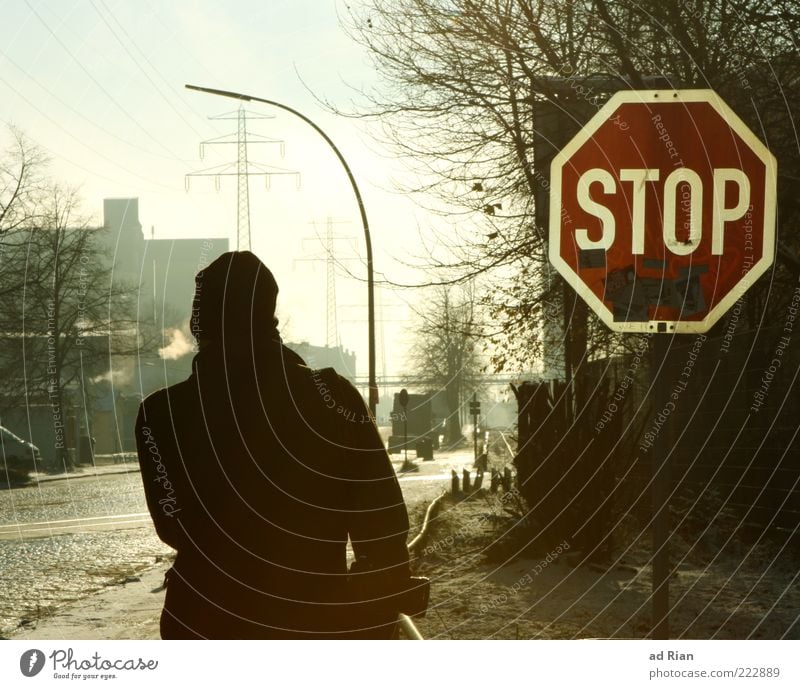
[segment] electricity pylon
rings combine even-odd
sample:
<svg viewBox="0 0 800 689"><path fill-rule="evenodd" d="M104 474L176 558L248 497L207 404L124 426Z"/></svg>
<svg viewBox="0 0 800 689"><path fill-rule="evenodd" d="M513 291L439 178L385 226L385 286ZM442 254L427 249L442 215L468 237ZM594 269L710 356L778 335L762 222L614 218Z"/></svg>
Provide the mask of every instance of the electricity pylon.
<svg viewBox="0 0 800 689"><path fill-rule="evenodd" d="M237 131L207 140L200 143L200 158L204 159L204 149L206 145L237 144L237 163L226 163L197 172L186 174L186 187L188 192L190 177L210 176L215 178L215 189L220 190L220 176L237 176L237 251L251 250L249 176L262 176L265 180L265 186L269 190L271 177L277 175L295 175L299 186L299 172L274 166L255 163L248 159L248 144L279 144L281 157L283 157L286 142L247 131L247 118L254 119L274 119L273 116L255 113L245 110L241 104L238 110L208 118L214 120L237 120Z"/></svg>
<svg viewBox="0 0 800 689"><path fill-rule="evenodd" d="M313 256L296 261L325 261L326 265L326 346L332 348L339 346L336 286L336 264L354 260L350 257L336 257L334 250L336 241L347 241L352 251L353 238L334 235L333 228L334 224L342 224L350 221L335 220L328 216L326 220L326 231L324 237L317 236L313 238L307 237L303 239L304 245L311 241L323 243L325 252L325 257Z"/></svg>

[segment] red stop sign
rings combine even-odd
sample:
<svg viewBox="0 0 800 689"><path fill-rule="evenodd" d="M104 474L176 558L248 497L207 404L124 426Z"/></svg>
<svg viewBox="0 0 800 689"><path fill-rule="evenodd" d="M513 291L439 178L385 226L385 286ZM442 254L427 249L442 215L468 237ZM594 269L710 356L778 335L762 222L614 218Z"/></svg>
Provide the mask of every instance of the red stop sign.
<svg viewBox="0 0 800 689"><path fill-rule="evenodd" d="M611 329L628 332L666 331L679 332L706 332L772 264L775 235L776 159L754 134L712 90L626 91L616 94L552 161L550 200L550 261Z"/></svg>

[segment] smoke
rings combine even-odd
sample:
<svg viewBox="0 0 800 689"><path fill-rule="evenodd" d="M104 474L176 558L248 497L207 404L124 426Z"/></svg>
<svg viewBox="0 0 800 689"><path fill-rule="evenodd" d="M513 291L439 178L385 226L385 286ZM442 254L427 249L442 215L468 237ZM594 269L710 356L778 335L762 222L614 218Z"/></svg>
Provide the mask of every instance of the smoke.
<svg viewBox="0 0 800 689"><path fill-rule="evenodd" d="M165 347L159 348L158 353L161 358L167 360L176 360L193 351L194 347L193 343L181 328L169 328L166 332L171 341Z"/></svg>
<svg viewBox="0 0 800 689"><path fill-rule="evenodd" d="M93 385L104 381L109 382L117 386L129 384L133 380L134 366L134 361L118 358L115 366L109 369L109 370L90 379Z"/></svg>

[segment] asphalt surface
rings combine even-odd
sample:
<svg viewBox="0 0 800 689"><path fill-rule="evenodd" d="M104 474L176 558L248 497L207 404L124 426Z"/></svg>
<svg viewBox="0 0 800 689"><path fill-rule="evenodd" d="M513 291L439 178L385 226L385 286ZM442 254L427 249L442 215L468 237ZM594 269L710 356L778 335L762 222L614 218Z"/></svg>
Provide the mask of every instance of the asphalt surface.
<svg viewBox="0 0 800 689"><path fill-rule="evenodd" d="M0 525L0 540L25 540L63 534L122 529L141 528L151 525L149 512L142 511L108 515L84 516L65 519L40 520ZM419 502L427 502L438 496L444 489L448 489L452 470L456 471L460 477L464 468L472 469L473 454L467 450L437 453L431 462L409 457L416 467L415 471L398 473L398 477L407 505L412 506ZM63 486L62 481L127 481L140 471L136 463L127 463L85 468L78 473L52 475L36 474L33 482L44 495L50 488L57 489ZM396 471L400 472L403 462L402 455L392 455L392 462Z"/></svg>

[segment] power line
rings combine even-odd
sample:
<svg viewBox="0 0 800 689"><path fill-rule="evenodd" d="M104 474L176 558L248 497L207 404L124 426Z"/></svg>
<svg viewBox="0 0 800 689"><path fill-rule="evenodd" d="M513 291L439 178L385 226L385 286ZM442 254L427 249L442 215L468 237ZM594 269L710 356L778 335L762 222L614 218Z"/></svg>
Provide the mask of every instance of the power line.
<svg viewBox="0 0 800 689"><path fill-rule="evenodd" d="M174 190L174 187L157 182L137 174L110 157L106 156L90 146L76 136L60 123L48 115L4 79L0 76L0 82L4 84L39 114L81 145L88 149L96 155L119 168L145 182L167 189ZM61 156L62 159L87 173L112 182L118 181L105 175L95 172L76 162L68 158ZM7 125L12 125L8 122L3 122Z"/></svg>
<svg viewBox="0 0 800 689"><path fill-rule="evenodd" d="M62 106L73 112L76 115L107 135L130 147L148 155L152 155L166 159L172 160L172 157L145 149L113 132L75 108L49 89L32 75L29 71L22 67L9 56L7 52L2 55L4 60L24 75L25 80L34 84L42 90L50 98L56 101ZM6 80L2 82L30 105L35 108L16 88L10 85ZM37 111L44 115L38 108Z"/></svg>
<svg viewBox="0 0 800 689"><path fill-rule="evenodd" d="M140 71L147 79L167 104L176 114L198 137L202 136L194 127L172 103L153 80L137 59L131 52L125 42L121 40L119 36L100 11L93 0L92 5L94 10L120 45L125 51ZM100 4L111 17L128 40L128 42L136 48L151 68L167 83L168 83L143 52L139 50L134 41L113 13L108 8L104 0L100 0ZM188 108L188 104L184 102L182 98L178 96L179 100ZM179 92L172 86L174 93L179 94Z"/></svg>
<svg viewBox="0 0 800 689"><path fill-rule="evenodd" d="M157 139L152 133L142 126L140 122L110 94L106 88L91 74L83 64L72 52L31 4L28 0L24 0L27 6L45 28L62 48L77 65L102 92L109 100L114 105L140 130L149 138L161 148L169 153L177 161L183 162L183 159L178 156L165 145Z"/></svg>

